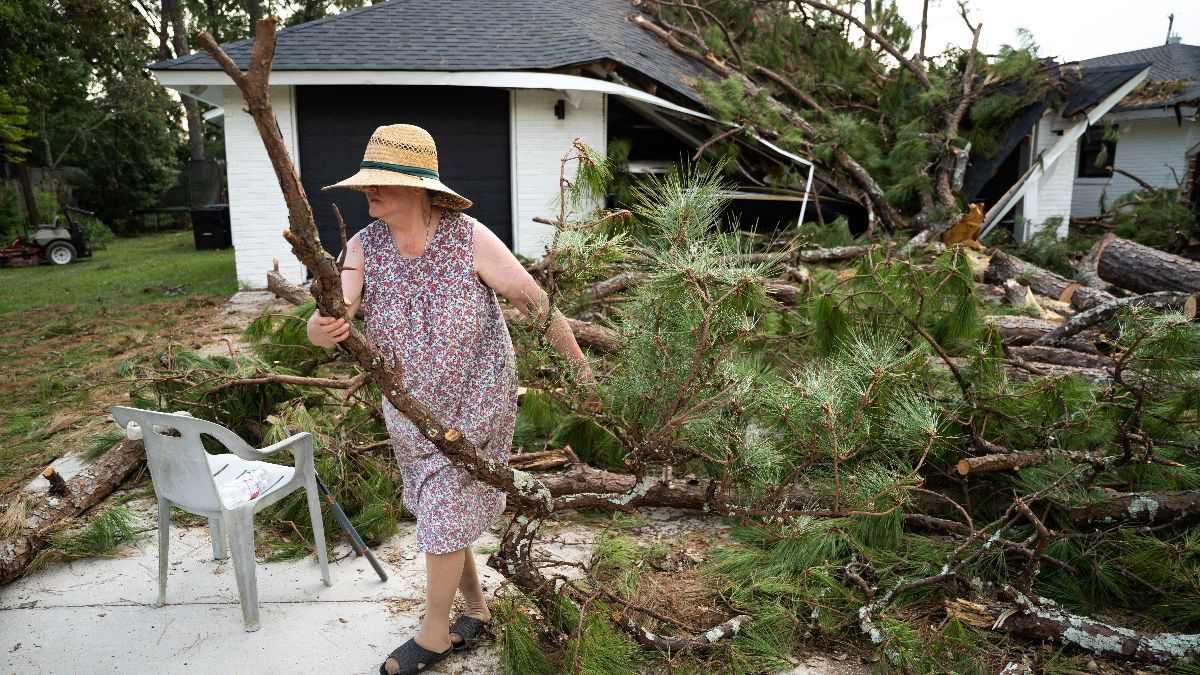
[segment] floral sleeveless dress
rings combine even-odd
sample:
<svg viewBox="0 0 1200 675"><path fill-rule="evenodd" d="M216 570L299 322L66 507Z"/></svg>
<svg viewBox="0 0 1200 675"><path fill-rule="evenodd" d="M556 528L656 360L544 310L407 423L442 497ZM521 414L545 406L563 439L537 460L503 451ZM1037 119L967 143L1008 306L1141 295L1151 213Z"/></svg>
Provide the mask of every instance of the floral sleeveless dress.
<svg viewBox="0 0 1200 675"><path fill-rule="evenodd" d="M434 234L420 258L408 259L399 254L387 224L377 220L363 229L361 237L365 257L363 302L366 332L387 359L394 355L403 359L403 381L409 392L445 424L463 432L482 451L506 463L514 431L517 392L513 346L494 292L480 282L473 269L473 233L476 220L460 212L444 210ZM468 546L501 516L506 503L503 492L473 479L464 469L457 467L383 397L384 417L403 479L403 504L417 517L416 542L419 552L448 553Z"/></svg>

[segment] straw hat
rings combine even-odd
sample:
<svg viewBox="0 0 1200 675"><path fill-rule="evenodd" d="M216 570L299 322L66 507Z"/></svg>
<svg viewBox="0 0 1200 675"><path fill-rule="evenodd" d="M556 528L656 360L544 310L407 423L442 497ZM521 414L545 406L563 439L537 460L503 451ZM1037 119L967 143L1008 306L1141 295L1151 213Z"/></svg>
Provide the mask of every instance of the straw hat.
<svg viewBox="0 0 1200 675"><path fill-rule="evenodd" d="M424 188L430 191L431 200L434 205L455 210L466 210L473 203L447 187L439 179L436 145L428 131L414 125L398 124L378 127L368 142L358 173L334 185L324 187L323 190L342 187L360 190L368 186L381 185L398 185Z"/></svg>

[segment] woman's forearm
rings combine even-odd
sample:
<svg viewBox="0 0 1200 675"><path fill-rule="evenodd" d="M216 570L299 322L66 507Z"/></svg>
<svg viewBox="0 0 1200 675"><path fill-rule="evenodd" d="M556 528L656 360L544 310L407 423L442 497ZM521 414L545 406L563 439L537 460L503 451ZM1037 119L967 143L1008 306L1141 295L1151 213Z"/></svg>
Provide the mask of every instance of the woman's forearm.
<svg viewBox="0 0 1200 675"><path fill-rule="evenodd" d="M559 310L555 309L545 334L547 341L553 347L571 361L575 367L582 383L589 383L593 381L592 372L578 344L566 318Z"/></svg>

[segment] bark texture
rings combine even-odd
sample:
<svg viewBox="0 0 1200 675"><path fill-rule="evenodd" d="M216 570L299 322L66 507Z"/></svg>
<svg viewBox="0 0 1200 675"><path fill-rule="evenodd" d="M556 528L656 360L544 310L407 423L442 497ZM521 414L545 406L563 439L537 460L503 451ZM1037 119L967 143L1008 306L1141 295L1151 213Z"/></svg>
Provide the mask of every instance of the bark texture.
<svg viewBox="0 0 1200 675"><path fill-rule="evenodd" d="M1088 529L1125 524L1148 525L1185 524L1200 521L1200 491L1163 491L1157 492L1115 493L1108 499L1068 509L1068 517L1077 529Z"/></svg>
<svg viewBox="0 0 1200 675"><path fill-rule="evenodd" d="M979 603L957 598L946 603L947 616L973 625L1019 636L1025 639L1048 642L1112 658L1170 665L1182 659L1194 659L1200 656L1200 635L1169 633L1149 633L1111 625L1085 617L1067 613L1054 603L1044 600L1036 604L1025 596L1012 591L1016 602L997 602Z"/></svg>
<svg viewBox="0 0 1200 675"><path fill-rule="evenodd" d="M145 457L142 441L122 440L114 445L102 456L66 483L67 493L57 497L49 494L34 497L29 504L22 530L0 542L0 583L7 583L19 577L32 561L36 554L48 544L48 532L62 520L80 515L103 500L139 467L143 464Z"/></svg>
<svg viewBox="0 0 1200 675"><path fill-rule="evenodd" d="M1100 278L1122 288L1139 293L1162 291L1200 292L1200 262L1168 253L1128 240L1117 237L1110 233L1096 243L1092 254L1096 262L1096 270Z"/></svg>
<svg viewBox="0 0 1200 675"><path fill-rule="evenodd" d="M1009 279L1016 278L1029 286L1035 293L1068 303L1077 310L1085 310L1108 302L1116 298L1112 295L1103 291L1085 286L1001 251L996 251L992 256L984 276L984 282L1000 285Z"/></svg>

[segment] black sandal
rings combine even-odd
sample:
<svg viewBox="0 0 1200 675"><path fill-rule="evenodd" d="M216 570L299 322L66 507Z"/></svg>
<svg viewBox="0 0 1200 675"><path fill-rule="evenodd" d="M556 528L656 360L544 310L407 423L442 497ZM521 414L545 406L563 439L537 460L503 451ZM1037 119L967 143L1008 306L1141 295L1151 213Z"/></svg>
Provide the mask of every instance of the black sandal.
<svg viewBox="0 0 1200 675"><path fill-rule="evenodd" d="M490 635L491 620L486 622L480 619L465 614L458 617L452 625L449 631L452 635L456 634L461 637L461 641L456 642L451 638L453 651L462 651L474 647L483 635Z"/></svg>
<svg viewBox="0 0 1200 675"><path fill-rule="evenodd" d="M449 648L443 652L435 652L421 647L413 638L395 649L389 654L389 658L395 659L400 669L396 674L389 673L386 667L386 661L380 665L379 672L383 675L412 675L422 672L442 660L453 651L454 647Z"/></svg>

